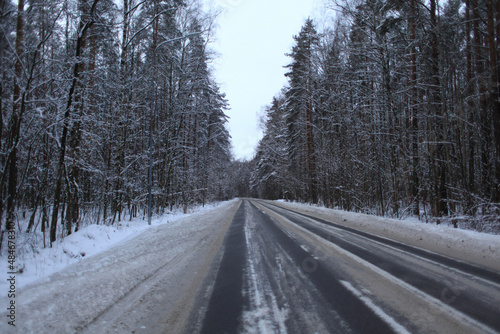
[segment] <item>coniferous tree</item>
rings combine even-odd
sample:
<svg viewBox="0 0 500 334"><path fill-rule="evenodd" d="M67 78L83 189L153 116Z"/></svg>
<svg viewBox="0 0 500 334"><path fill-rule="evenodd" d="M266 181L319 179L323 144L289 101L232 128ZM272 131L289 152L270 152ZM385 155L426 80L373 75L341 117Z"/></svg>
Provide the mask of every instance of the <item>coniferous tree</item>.
<svg viewBox="0 0 500 334"><path fill-rule="evenodd" d="M289 154L287 137L285 134L287 130L286 118L287 116L287 111L285 107L285 99L282 95L274 98L272 105L267 110L266 119L264 125L264 136L257 147L255 156L256 164L250 180L251 189L259 198L276 199L291 197L289 193L295 185L293 179L288 172L288 154Z"/></svg>
<svg viewBox="0 0 500 334"><path fill-rule="evenodd" d="M317 179L314 124L316 117L316 102L313 94L316 83L314 64L314 49L318 44L319 38L312 20L308 18L299 35L295 37L296 44L289 55L292 59L292 63L288 65L289 71L286 75L289 79L289 87L286 93L287 116L286 121L288 129L287 133L290 159L290 172L295 180L297 197L316 203L318 199L318 188Z"/></svg>

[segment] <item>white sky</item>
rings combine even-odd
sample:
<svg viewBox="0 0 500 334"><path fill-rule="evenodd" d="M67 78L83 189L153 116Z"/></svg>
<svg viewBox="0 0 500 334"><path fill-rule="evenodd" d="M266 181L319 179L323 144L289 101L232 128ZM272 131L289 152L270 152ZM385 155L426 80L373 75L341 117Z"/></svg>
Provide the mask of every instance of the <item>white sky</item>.
<svg viewBox="0 0 500 334"><path fill-rule="evenodd" d="M206 3L210 3L224 10L218 19L218 27L216 31L216 40L212 47L219 53L219 57L214 65L216 81L220 84L222 92L226 93L231 109L227 113L230 118L229 127L233 142L235 157L239 159L251 159L258 141L262 135L258 127L258 115L264 106L269 105L274 97L288 81L284 76L287 70L283 66L287 65L292 61L284 54L290 52L294 43L293 36L298 34L305 21L309 17L315 17L314 12L320 10L321 0L205 0Z"/></svg>

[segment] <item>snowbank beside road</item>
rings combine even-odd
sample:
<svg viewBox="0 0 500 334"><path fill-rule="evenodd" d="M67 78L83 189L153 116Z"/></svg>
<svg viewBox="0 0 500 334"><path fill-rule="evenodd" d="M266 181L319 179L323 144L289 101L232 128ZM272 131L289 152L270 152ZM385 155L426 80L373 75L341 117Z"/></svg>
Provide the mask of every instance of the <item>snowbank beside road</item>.
<svg viewBox="0 0 500 334"><path fill-rule="evenodd" d="M500 272L500 235L495 235L468 230L456 229L451 226L427 224L416 220L398 220L363 214L331 209L296 203L281 202L271 202L277 205L359 230L414 246L422 248L460 260L495 270Z"/></svg>

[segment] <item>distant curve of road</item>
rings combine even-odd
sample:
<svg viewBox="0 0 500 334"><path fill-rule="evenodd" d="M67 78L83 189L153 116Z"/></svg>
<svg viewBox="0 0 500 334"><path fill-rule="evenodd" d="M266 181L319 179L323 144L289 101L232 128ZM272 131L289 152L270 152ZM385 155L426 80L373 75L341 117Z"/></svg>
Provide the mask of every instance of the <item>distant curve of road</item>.
<svg viewBox="0 0 500 334"><path fill-rule="evenodd" d="M225 239L223 253L212 283L206 288L212 290L205 307L194 310L191 324L185 332L218 333L457 333L500 333L500 273L462 262L448 257L360 231L262 201L244 199L237 210Z"/></svg>

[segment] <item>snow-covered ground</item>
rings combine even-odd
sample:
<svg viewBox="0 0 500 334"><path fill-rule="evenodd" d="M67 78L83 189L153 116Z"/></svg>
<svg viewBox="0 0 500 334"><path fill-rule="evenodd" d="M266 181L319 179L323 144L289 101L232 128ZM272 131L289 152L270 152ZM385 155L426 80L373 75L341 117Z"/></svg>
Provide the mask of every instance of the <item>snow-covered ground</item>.
<svg viewBox="0 0 500 334"><path fill-rule="evenodd" d="M41 232L29 233L24 232L28 223L27 219L19 221L16 237L16 256L15 263L17 270L23 272L16 275L16 288L19 289L37 280L48 276L70 265L115 246L137 236L148 229L167 224L172 227L177 225L181 220L194 214L208 212L225 203L215 203L193 208L185 215L181 209L168 213L161 217L153 217L151 227L143 217L128 220L124 220L112 226L100 225L88 225L77 232L58 241L50 248L43 248L43 237ZM0 260L0 265L2 269L0 273L0 291L7 291L8 284L7 279L8 256L7 249L7 235L5 235L3 251Z"/></svg>

